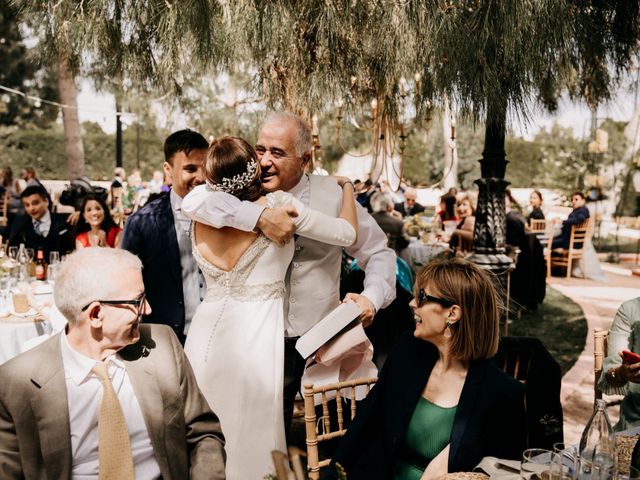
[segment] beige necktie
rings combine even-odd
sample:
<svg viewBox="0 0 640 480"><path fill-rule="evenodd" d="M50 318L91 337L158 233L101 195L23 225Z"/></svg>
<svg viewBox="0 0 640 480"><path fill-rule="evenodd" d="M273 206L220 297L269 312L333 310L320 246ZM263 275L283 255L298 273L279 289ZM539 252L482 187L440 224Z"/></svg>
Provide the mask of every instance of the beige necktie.
<svg viewBox="0 0 640 480"><path fill-rule="evenodd" d="M98 421L99 437L99 480L135 480L132 452L129 435L120 403L109 378L106 364L102 362L97 362L92 370L100 380L103 386L103 397L100 405Z"/></svg>

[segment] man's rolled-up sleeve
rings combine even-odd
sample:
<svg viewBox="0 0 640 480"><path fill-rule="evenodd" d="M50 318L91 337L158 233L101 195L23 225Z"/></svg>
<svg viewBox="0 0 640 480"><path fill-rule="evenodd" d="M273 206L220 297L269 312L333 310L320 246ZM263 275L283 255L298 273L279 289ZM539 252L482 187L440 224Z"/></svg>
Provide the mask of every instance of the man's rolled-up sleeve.
<svg viewBox="0 0 640 480"><path fill-rule="evenodd" d="M206 185L199 185L184 197L181 206L182 212L190 219L216 228L231 227L244 231L253 231L265 207L249 201L242 201L234 196L227 193L214 191Z"/></svg>
<svg viewBox="0 0 640 480"><path fill-rule="evenodd" d="M387 246L388 240L386 235L367 211L361 205L356 205L358 217L358 231L357 240L355 244L345 249L347 254L358 259L359 264L365 272L364 289L361 294L369 299L377 310L386 307L395 299L396 293L395 285L396 271L396 253Z"/></svg>

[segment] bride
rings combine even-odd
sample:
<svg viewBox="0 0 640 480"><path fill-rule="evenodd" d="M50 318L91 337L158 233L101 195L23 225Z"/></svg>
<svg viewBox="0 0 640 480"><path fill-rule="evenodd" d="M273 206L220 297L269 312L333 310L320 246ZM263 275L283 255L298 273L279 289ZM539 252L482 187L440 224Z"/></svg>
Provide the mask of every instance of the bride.
<svg viewBox="0 0 640 480"><path fill-rule="evenodd" d="M194 256L207 281L207 293L193 318L185 346L185 351L191 363L201 390L220 420L226 443L225 448L227 454L226 475L228 480L259 480L272 471L271 450L286 451L282 398L284 363L284 314L285 276L294 252L294 241L281 248L260 233L246 232L227 227L218 229L207 225L207 212L197 209L199 200L210 191L224 191L242 200L254 201L272 208L282 207L295 210L298 216L293 218L297 234L335 245L348 246L355 242L357 229L356 210L352 185L345 182L340 218L334 218L309 209L289 193L278 191L262 196L259 161L253 148L243 139L236 137L223 137L210 144L205 162L206 183L184 199L185 214L194 219L191 236Z"/></svg>

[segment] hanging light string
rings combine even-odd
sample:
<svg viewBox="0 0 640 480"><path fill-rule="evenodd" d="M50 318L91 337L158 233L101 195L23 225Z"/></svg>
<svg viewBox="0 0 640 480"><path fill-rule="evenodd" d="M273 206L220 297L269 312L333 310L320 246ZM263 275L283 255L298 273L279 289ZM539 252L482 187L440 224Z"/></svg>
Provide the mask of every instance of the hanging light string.
<svg viewBox="0 0 640 480"><path fill-rule="evenodd" d="M12 88L0 85L0 90L16 95L21 96L29 100L36 102L44 103L61 108L96 113L105 115L124 116L136 117L138 115L130 112L118 111L113 112L111 111L98 110L68 105L34 96Z"/></svg>

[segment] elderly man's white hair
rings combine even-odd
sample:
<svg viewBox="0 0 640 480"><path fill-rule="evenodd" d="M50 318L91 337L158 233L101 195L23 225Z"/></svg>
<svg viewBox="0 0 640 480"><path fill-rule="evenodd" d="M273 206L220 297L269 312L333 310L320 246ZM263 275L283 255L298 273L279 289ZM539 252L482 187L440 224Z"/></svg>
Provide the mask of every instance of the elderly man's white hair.
<svg viewBox="0 0 640 480"><path fill-rule="evenodd" d="M54 292L55 305L70 323L75 323L84 306L98 299L110 299L117 290L122 272L127 269L135 269L141 272L142 264L139 258L126 250L112 248L91 247L81 249L67 256L56 276L56 282Z"/></svg>
<svg viewBox="0 0 640 480"><path fill-rule="evenodd" d="M370 204L371 208L374 213L385 212L393 210L394 206L393 200L389 194L384 193L380 192L376 192L371 196L370 200Z"/></svg>
<svg viewBox="0 0 640 480"><path fill-rule="evenodd" d="M311 151L312 147L312 133L310 125L301 117L292 113L286 112L275 112L268 115L263 125L273 123L292 122L296 127L297 134L294 142L297 156L301 156Z"/></svg>

